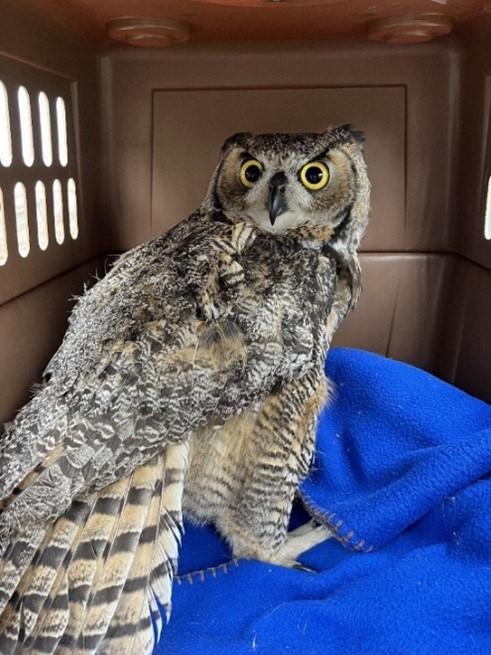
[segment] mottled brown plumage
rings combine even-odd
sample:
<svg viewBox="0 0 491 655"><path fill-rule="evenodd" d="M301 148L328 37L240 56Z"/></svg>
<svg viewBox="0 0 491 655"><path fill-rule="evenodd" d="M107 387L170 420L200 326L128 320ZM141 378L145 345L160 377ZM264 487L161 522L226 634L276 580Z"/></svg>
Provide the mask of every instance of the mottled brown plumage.
<svg viewBox="0 0 491 655"><path fill-rule="evenodd" d="M369 186L358 133L345 125L320 134L286 135L235 135L226 142L202 207L170 232L123 255L110 272L77 302L62 346L51 361L33 398L5 429L0 448L0 653L151 653L154 641L152 619L162 628L156 598L170 612L172 578L176 569L184 513L198 522L214 522L237 557L252 557L293 566L299 553L327 536L325 528L304 528L294 535L287 536L288 520L296 488L308 470L313 455L317 414L329 395L322 365L333 334L359 293L360 279L356 252L368 218ZM256 162L245 176L245 163Z"/></svg>

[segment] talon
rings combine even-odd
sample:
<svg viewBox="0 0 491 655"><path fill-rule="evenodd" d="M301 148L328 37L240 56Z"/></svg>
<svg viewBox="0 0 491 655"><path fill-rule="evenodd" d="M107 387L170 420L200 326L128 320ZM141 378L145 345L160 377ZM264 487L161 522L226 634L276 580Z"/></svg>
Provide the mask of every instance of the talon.
<svg viewBox="0 0 491 655"><path fill-rule="evenodd" d="M315 570L311 568L310 568L299 562L296 562L293 566L292 568L308 573L317 573L319 572Z"/></svg>

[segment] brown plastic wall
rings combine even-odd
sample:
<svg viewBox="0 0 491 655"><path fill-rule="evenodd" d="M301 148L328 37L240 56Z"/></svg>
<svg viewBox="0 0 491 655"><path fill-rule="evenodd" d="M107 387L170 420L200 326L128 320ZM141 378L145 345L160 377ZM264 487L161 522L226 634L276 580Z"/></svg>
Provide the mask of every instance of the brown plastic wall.
<svg viewBox="0 0 491 655"><path fill-rule="evenodd" d="M366 286L358 307L338 333L335 343L365 348L421 366L483 398L491 399L491 243L483 240L484 182L491 172L491 137L489 128L490 56L483 46L473 47L447 39L433 44L403 48L354 43L257 43L199 44L163 51L113 50L100 54L92 43L64 34L47 20L28 19L20 10L0 8L0 23L8 20L13 29L0 32L0 73L8 61L69 80L75 118L74 147L78 155L76 172L83 200L79 240L25 257L13 257L0 271L0 337L2 345L0 360L0 421L15 413L61 338L66 324L68 296L78 293L105 253L121 252L164 231L197 207L223 138L236 130L320 130L335 122L352 122L367 133L366 154L373 186L373 213L361 256Z"/></svg>
<svg viewBox="0 0 491 655"><path fill-rule="evenodd" d="M487 188L491 173L491 41L489 37L469 39L460 49L459 62L460 73L459 83L455 90L458 101L458 111L451 127L458 145L454 156L452 184L453 190L453 225L454 231L450 249L459 254L452 271L444 301L442 316L444 328L440 342L438 370L440 374L471 393L491 401L491 240L484 239L484 220Z"/></svg>

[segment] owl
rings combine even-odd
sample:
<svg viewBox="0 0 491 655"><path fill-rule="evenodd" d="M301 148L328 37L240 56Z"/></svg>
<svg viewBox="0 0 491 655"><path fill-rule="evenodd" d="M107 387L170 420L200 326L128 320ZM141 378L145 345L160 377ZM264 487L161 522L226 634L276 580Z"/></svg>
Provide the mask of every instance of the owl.
<svg viewBox="0 0 491 655"><path fill-rule="evenodd" d="M298 483L306 476L313 456L317 415L329 396L329 384L324 375L324 360L334 332L358 297L361 282L357 251L368 220L370 187L362 152L362 135L346 124L319 134L237 134L227 139L200 209L167 233L122 255L107 275L83 295L74 308L63 343L47 367L33 397L4 430L0 443L0 653L150 653L163 625L157 601L170 613L172 584L185 517L199 523L214 523L236 558L252 558L295 567L302 552L329 536L325 527L308 524L289 534L288 521Z"/></svg>

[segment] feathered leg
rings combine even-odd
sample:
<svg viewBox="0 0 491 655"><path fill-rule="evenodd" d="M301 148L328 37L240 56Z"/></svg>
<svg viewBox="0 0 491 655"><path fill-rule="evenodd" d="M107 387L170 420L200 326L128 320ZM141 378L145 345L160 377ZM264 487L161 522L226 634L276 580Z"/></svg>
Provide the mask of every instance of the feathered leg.
<svg viewBox="0 0 491 655"><path fill-rule="evenodd" d="M314 370L302 378L291 382L278 392L269 396L262 405L250 437L254 454L251 470L244 477L244 486L236 507L231 508L218 523L218 527L231 544L235 556L259 559L289 566L296 565L295 559L302 552L331 535L322 529L309 532L305 527L303 532L287 537L287 528L295 493L299 483L308 472L314 452L317 417L321 408L325 404L328 389L323 372ZM262 498L262 502L257 502L258 497Z"/></svg>

